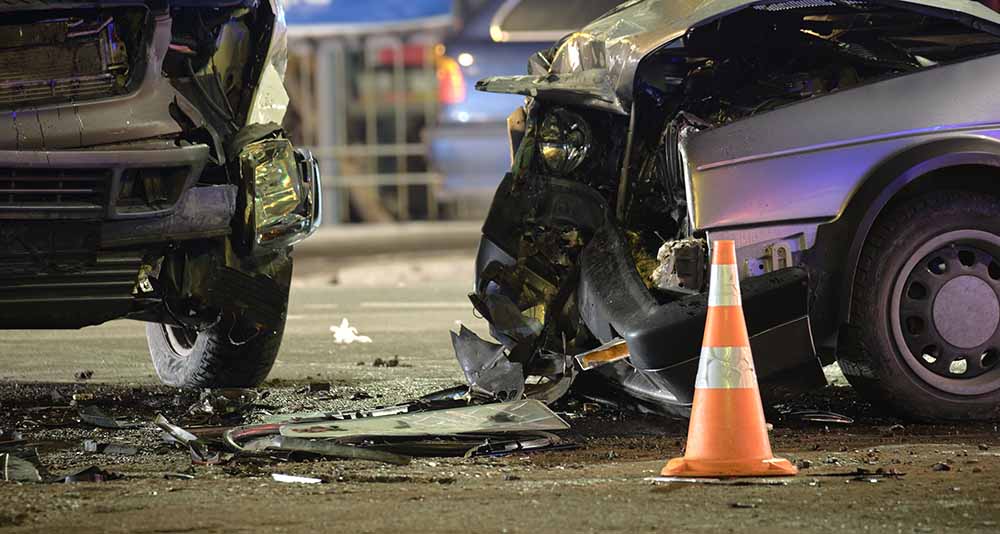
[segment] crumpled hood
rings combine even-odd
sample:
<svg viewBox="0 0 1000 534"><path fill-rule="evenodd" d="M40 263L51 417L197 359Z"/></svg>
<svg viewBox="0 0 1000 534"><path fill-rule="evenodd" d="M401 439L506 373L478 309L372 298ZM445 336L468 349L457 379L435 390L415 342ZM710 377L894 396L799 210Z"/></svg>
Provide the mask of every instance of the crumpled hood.
<svg viewBox="0 0 1000 534"><path fill-rule="evenodd" d="M784 2L769 0L631 0L562 40L552 59L547 75L492 77L477 82L477 89L489 92L521 94L528 96L543 96L554 101L564 101L626 115L632 101L634 76L639 63L646 56L662 46L683 36L692 28L747 7L762 4L780 5ZM1000 34L1000 14L972 0L868 0L868 4L882 4L927 11L936 15L952 18L985 31ZM816 4L821 5L829 0L815 0Z"/></svg>

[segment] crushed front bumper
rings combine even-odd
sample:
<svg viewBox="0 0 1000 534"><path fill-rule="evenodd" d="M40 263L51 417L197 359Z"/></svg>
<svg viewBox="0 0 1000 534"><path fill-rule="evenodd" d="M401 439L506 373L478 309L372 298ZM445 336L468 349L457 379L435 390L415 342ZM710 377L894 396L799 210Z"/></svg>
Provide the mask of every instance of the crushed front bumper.
<svg viewBox="0 0 1000 534"><path fill-rule="evenodd" d="M701 294L669 301L658 300L640 279L623 231L609 215L602 198L585 185L562 180L533 177L530 185L515 187L513 178L509 175L500 186L486 222L476 264L477 278L473 301L482 303L498 293L517 303L520 287L506 287L492 276L498 265L512 270L526 258L519 258L518 237L536 225L568 224L578 229L587 239L574 267L576 273L558 293L573 293L579 318L600 344L624 338L630 353L629 360L587 371L584 376L600 376L605 384L624 392L641 404L663 412L683 414L691 403L707 309L707 295ZM742 281L746 315L762 394L771 401L826 384L813 344L808 317L808 275L803 269L790 268ZM515 355L518 349L516 336L511 336L510 317L493 317L484 312L491 325L491 333Z"/></svg>

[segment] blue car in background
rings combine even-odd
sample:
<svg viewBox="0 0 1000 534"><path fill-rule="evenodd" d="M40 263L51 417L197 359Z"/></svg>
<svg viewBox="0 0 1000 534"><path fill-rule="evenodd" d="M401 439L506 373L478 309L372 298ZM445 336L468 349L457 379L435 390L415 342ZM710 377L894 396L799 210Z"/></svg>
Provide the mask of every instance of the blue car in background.
<svg viewBox="0 0 1000 534"><path fill-rule="evenodd" d="M621 0L467 0L459 4L463 26L444 42L444 53L438 64L440 112L438 125L429 130L431 166L445 178L438 198L448 216L460 218L482 216L500 180L510 167L506 119L524 100L522 96L484 93L474 90L475 81L488 76L526 74L526 59L536 52L550 47L557 40L615 7Z"/></svg>

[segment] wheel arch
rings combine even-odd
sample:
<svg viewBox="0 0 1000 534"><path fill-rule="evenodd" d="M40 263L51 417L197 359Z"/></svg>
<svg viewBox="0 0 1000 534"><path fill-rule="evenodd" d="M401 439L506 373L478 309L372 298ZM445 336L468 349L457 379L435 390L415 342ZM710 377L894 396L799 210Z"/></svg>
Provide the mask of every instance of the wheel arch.
<svg viewBox="0 0 1000 534"><path fill-rule="evenodd" d="M855 276L862 249L872 228L880 217L894 205L929 191L941 189L953 189L984 192L1000 196L1000 140L983 136L963 136L921 144L896 154L885 160L872 171L846 202L839 217L831 226L837 227L834 233L846 238L839 241L846 248L840 277L836 313L837 325L848 322L851 312Z"/></svg>

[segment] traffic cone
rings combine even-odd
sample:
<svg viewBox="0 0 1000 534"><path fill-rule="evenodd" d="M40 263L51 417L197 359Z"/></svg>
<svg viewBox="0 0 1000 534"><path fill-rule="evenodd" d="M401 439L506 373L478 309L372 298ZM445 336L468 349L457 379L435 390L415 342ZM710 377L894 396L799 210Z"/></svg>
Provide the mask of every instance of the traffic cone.
<svg viewBox="0 0 1000 534"><path fill-rule="evenodd" d="M714 241L713 246L708 314L700 359L686 448L684 457L670 460L660 473L665 477L725 477L788 476L797 474L797 468L787 460L773 457L767 432L741 300L734 241Z"/></svg>

